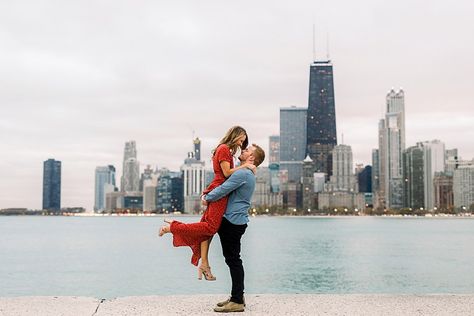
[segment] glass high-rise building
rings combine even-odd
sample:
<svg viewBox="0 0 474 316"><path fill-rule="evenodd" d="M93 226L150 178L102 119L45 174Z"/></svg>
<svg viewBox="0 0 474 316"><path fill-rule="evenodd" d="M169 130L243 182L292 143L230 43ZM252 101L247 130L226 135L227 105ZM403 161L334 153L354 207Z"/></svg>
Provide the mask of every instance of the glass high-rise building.
<svg viewBox="0 0 474 316"><path fill-rule="evenodd" d="M404 92L401 88L397 93L394 89L391 89L386 96L386 110L385 119L380 120L379 127L379 188L377 205L381 207L396 208L402 208L404 203L403 193L404 192L402 155L405 148L405 105Z"/></svg>
<svg viewBox="0 0 474 316"><path fill-rule="evenodd" d="M104 210L106 206L106 194L115 191L115 167L111 165L106 166L100 166L96 167L95 172L95 198L94 211Z"/></svg>
<svg viewBox="0 0 474 316"><path fill-rule="evenodd" d="M334 89L333 72L333 66L330 60L325 61L314 61L310 67L309 94L307 114L307 151L314 163L316 172L322 172L326 174L326 180L332 175L332 151L337 142Z"/></svg>
<svg viewBox="0 0 474 316"><path fill-rule="evenodd" d="M306 121L307 109L294 106L290 107L280 107L280 170L288 170L288 182L301 182L303 162L306 155Z"/></svg>
<svg viewBox="0 0 474 316"><path fill-rule="evenodd" d="M52 211L59 212L61 208L61 161L57 161L53 159L49 159L44 162L43 177L43 209Z"/></svg>
<svg viewBox="0 0 474 316"><path fill-rule="evenodd" d="M421 143L419 143L415 146L413 146L406 149L403 154L403 171L404 193L404 207L419 209L425 206L424 177L424 158L423 147Z"/></svg>

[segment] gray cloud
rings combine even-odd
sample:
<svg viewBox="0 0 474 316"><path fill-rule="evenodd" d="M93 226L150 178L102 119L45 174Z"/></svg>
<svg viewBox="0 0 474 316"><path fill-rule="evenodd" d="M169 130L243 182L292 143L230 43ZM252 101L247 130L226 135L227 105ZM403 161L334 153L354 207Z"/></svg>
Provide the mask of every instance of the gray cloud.
<svg viewBox="0 0 474 316"><path fill-rule="evenodd" d="M474 4L469 1L401 1L390 3L371 0L355 2L337 0L332 2L320 1L244 1L233 3L218 1L6 1L0 3L0 175L0 207L41 207L42 161L51 157L63 161L63 206L93 206L94 167L98 165L115 164L120 176L123 145L126 140L136 139L140 163L168 167L177 170L191 147L192 130L203 139L203 154L208 160L211 150L229 126L237 124L247 127L252 141L268 146L267 136L278 132L279 107L291 105L306 106L310 62L312 58L312 24L316 22L317 56L326 56L326 33L330 32L330 54L334 64L338 131L353 148L355 161L369 163L371 151L377 145L377 123L381 116L386 92L393 86L406 90L407 144L437 138L445 142L448 148L457 147L464 158L474 157L472 83L474 46L470 39L474 30L471 20Z"/></svg>

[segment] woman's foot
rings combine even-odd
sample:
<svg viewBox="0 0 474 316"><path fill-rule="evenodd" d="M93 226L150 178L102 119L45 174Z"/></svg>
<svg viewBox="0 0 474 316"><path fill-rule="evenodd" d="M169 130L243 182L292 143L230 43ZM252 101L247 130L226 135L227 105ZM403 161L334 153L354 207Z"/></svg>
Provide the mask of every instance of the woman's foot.
<svg viewBox="0 0 474 316"><path fill-rule="evenodd" d="M164 225L160 228L159 233L159 235L160 237L167 233L170 233L170 226L168 225Z"/></svg>
<svg viewBox="0 0 474 316"><path fill-rule="evenodd" d="M198 279L200 280L202 279L202 275L204 275L204 278L208 281L215 281L216 279L216 277L212 275L211 268L208 266L200 265L198 268Z"/></svg>

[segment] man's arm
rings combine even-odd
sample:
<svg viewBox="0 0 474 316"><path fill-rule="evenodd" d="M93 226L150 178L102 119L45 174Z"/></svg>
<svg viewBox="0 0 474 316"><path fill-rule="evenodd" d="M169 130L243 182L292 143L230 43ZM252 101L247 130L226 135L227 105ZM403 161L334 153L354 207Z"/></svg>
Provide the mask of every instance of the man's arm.
<svg viewBox="0 0 474 316"><path fill-rule="evenodd" d="M235 190L241 186L246 182L245 171L239 171L234 173L221 185L217 187L207 194L205 195L204 199L210 202L218 200L226 196L231 192Z"/></svg>

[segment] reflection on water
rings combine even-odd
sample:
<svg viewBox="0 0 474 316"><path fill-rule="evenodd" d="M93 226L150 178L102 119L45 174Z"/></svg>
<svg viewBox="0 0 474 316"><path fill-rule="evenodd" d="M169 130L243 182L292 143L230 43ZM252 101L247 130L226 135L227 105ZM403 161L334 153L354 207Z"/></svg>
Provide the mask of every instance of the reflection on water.
<svg viewBox="0 0 474 316"><path fill-rule="evenodd" d="M359 217L339 218L262 217L252 219L243 238L242 251L246 274L246 291L251 293L474 293L474 278L471 267L474 257L474 219L420 219ZM211 248L211 265L218 278L216 282L197 281L196 268L190 264L190 250L186 248L172 248L170 235L160 239L155 235L162 222L161 217L103 218L36 217L0 217L0 281L0 296L27 295L81 295L99 297L164 294L227 293L230 287L230 278L221 253L219 238L214 238ZM183 221L197 221L198 217L188 217Z"/></svg>

